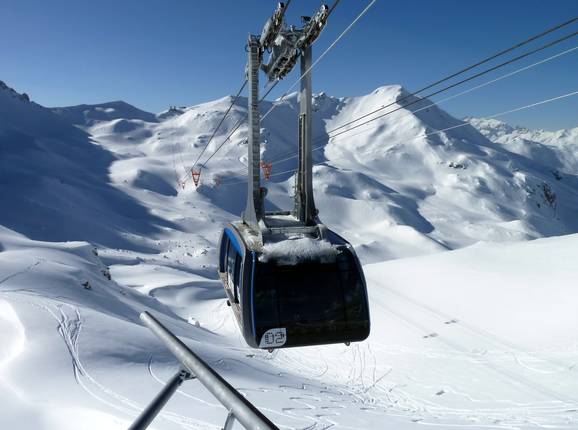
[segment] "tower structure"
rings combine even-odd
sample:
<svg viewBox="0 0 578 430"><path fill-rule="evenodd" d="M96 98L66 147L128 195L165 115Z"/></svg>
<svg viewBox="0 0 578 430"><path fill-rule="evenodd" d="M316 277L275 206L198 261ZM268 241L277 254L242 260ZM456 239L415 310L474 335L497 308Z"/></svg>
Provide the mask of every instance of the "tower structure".
<svg viewBox="0 0 578 430"><path fill-rule="evenodd" d="M242 217L245 224L257 233L262 227L261 221L267 226L267 215L264 208L266 189L261 186L260 167L260 124L259 101L259 71L264 72L269 81L282 80L294 67L300 58L300 106L298 134L298 170L296 176L294 206L291 212L269 214L278 216L287 215L286 224L313 227L317 225L317 211L314 200L312 178L312 80L311 76L312 62L312 45L326 25L330 9L324 4L313 17L301 17L303 27L287 26L284 21L286 6L280 2L274 13L266 23L260 36L250 35L247 44L248 60L246 70L250 94L248 101L249 136L248 141L248 180L247 205ZM276 217L276 228L283 228L282 218ZM270 52L268 60L264 62L264 52Z"/></svg>

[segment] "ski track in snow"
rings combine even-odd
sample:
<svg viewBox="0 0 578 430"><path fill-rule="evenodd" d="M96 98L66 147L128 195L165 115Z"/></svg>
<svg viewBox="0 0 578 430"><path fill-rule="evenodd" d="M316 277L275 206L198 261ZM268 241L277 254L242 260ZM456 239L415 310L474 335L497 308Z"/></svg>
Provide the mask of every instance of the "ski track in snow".
<svg viewBox="0 0 578 430"><path fill-rule="evenodd" d="M284 350L277 350L272 354L256 350L254 357L261 361L274 361L276 370L284 368L305 378L305 382L298 384L281 384L277 386L251 387L238 387L241 392L281 392L293 405L282 406L281 411L263 408L270 416L285 416L311 422L303 426L290 428L318 430L331 428L339 423L332 418L353 407L368 412L393 416L407 416L416 422L436 426L436 421L451 418L472 420L472 411L467 409L441 407L422 398L413 395L403 387L380 383L395 369L379 370L375 349L379 354L382 344L353 344L345 353L349 371L341 384L321 382L331 364L321 356L314 359ZM555 398L555 402L539 402L513 405L509 407L490 409L476 409L476 419L479 425L493 424L498 428L513 428L517 425L532 424L538 427L561 426L576 419L570 415L578 408L574 399L568 398L505 368L505 356L511 354L511 360L522 366L520 360L532 359L536 362L557 366L561 364L512 347L462 321L448 322L454 320L447 315L391 289L390 292L414 307L412 315L419 313L420 322L382 305L389 312L421 336L430 334L434 326L444 326L467 331L489 344L507 347L501 359L482 357L463 348L441 334L431 339L448 347L467 361L487 368L492 374L518 386L544 396ZM84 324L80 311L76 306L65 304L53 304L31 292L3 290L3 296L28 295L36 299L25 303L47 312L57 323L57 330L69 353L75 380L95 400L127 416L135 417L146 405L137 403L98 382L89 372L80 358L79 343ZM219 428L201 421L165 410L160 416L168 421L189 429ZM240 365L260 373L264 372L260 368L230 357L224 357L211 362L215 367L223 370ZM158 384L165 384L153 371L153 356L148 363L148 373ZM217 406L187 393L184 389L179 389L177 393L197 402ZM284 375L272 372L267 376L278 377ZM540 418L531 419L532 415Z"/></svg>
<svg viewBox="0 0 578 430"><path fill-rule="evenodd" d="M479 414L478 419L483 422L498 422L506 426L513 426L530 423L539 426L554 426L571 422L577 422L577 418L566 414L575 412L578 405L574 399L554 391L523 376L509 370L503 366L497 365L493 360L472 353L443 335L439 335L433 339L447 346L452 350L460 354L473 364L483 366L496 376L503 378L507 382L516 384L521 389L530 390L547 398L557 399L553 401L544 401L533 403L519 404L513 407L490 409L474 409ZM421 405L422 411L438 418L453 416L465 419L472 416L472 411L463 409L440 407L424 399L414 398L415 405ZM421 323L416 322L415 318L408 317L382 304L383 308L421 335L426 335L432 332ZM445 315L443 319L431 320L431 326L444 324ZM541 417L538 421L531 418L534 414ZM516 403L506 400L502 401L506 403Z"/></svg>
<svg viewBox="0 0 578 430"><path fill-rule="evenodd" d="M32 306L47 313L54 319L59 337L63 340L71 360L73 376L77 384L88 394L100 403L134 419L147 405L135 402L97 381L87 369L80 357L79 346L80 336L85 323L77 306L59 303L53 304L35 292L20 289L3 291L6 296L14 294L39 298L39 301L16 299L25 305ZM276 388L268 386L261 388L237 388L241 393L252 392L268 392L275 391L288 394L288 400L298 405L283 407L281 411L268 408L260 408L271 416L283 416L300 421L310 421L310 425L284 427L302 430L309 429L314 430L327 429L334 426L333 422L328 423L319 421L325 421L332 415L329 410L345 408L338 405L320 406L315 403L324 402L324 397L329 394L339 396L348 395L341 391L334 391L327 387L318 385L312 382L300 386L280 385ZM221 429L219 426L169 411L165 408L158 416L185 429ZM245 366L255 371L263 372L259 368L232 358L223 358L213 361L215 368L228 369L232 364ZM186 392L184 386L177 391L178 394L205 405L218 408L223 408L218 402L210 403ZM150 357L147 367L148 373L160 386L166 384L153 372L153 357ZM291 394L295 391L300 392L313 389L317 394L302 394L298 396ZM342 402L339 400L330 400L330 402ZM269 376L279 376L270 372ZM263 356L270 356L265 351ZM13 296L9 300L15 300Z"/></svg>
<svg viewBox="0 0 578 430"><path fill-rule="evenodd" d="M76 306L65 304L50 304L46 299L35 302L19 299L21 303L34 307L47 313L55 320L58 334L63 341L71 358L73 376L77 384L88 394L97 401L133 419L139 415L146 405L137 403L98 382L88 371L85 365L80 358L79 347L80 335L84 326L80 311ZM158 416L168 421L179 425L183 428L193 430L216 429L220 427L194 418L169 411L165 408ZM16 290L7 292L41 297L36 294ZM10 300L15 300L11 296Z"/></svg>
<svg viewBox="0 0 578 430"><path fill-rule="evenodd" d="M526 391L557 400L518 404L500 408L476 409L474 416L469 409L443 407L413 394L408 387L388 384L386 378L396 369L379 367L377 355L384 346L377 343L353 344L343 355L348 370L339 383L321 382L332 364L322 356L301 355L289 350L277 350L272 354L256 350L252 358L274 363L276 371L264 372L262 368L232 357L223 357L210 362L214 367L222 370L243 367L270 377L283 377L284 369L303 378L304 382L258 387L238 387L242 393L278 391L290 403L279 410L263 408L271 417L287 417L309 422L302 426L290 428L318 430L339 425L338 415L355 409L386 416L408 416L415 422L436 426L436 421L452 418L467 421L475 418L479 425L490 423L498 428L513 428L517 425L533 425L537 427L558 426L577 421L572 415L578 407L575 400L515 372L506 366L512 363L536 373L549 374L572 372L571 365L526 351L487 332L390 288L385 288L390 295L412 306L411 317L383 304L379 305L420 335L425 342L431 341L443 344L462 360L484 367L493 375ZM53 304L34 291L2 289L3 296L28 295L35 300L25 302L46 312L57 322L57 330L69 353L76 382L95 400L127 416L134 417L146 406L138 403L97 382L80 359L79 341L84 325L79 308L68 304ZM435 333L435 326L454 332L458 330L477 337L482 344L485 355L467 350L447 337L447 332L428 339L428 335ZM190 417L164 410L160 417L184 428L196 429L217 427ZM187 393L182 388L177 393L199 403L219 407ZM153 370L153 356L148 363L148 373L158 384L164 384ZM548 365L548 369L535 369L524 364L531 361L535 365ZM36 262L25 269L6 277L11 279L40 263ZM489 347L498 347L499 355L488 356ZM468 395L450 387L443 388L464 396ZM438 354L448 354L442 350Z"/></svg>
<svg viewBox="0 0 578 430"><path fill-rule="evenodd" d="M218 408L222 406L218 402L212 403L208 402L198 397L192 395L188 393L181 388L180 388L175 392L178 394L193 400L196 402L204 404L208 406L214 407ZM160 379L156 374L153 369L153 358L152 354L149 358L147 368L149 373L152 378L162 386L166 385L166 382Z"/></svg>
<svg viewBox="0 0 578 430"><path fill-rule="evenodd" d="M109 388L104 386L94 379L87 371L79 356L79 347L78 343L83 324L78 308L72 306L62 305L57 305L58 314L47 306L43 306L44 310L51 314L58 324L58 331L65 343L67 347L72 360L74 375L76 380L83 389L96 399L134 418L143 410L146 405L138 404ZM190 417L171 412L164 409L159 416L184 428L195 430L214 427L209 424ZM105 399L94 393L84 382L83 377L101 391L127 408L119 407L118 404ZM71 319L63 308L68 307L73 314Z"/></svg>
<svg viewBox="0 0 578 430"><path fill-rule="evenodd" d="M553 358L541 356L528 350L523 350L511 342L497 336L489 332L464 321L463 319L452 318L449 314L442 312L430 306L408 296L392 288L384 286L383 289L388 292L397 296L419 308L423 309L444 321L444 324L456 324L466 329L476 336L500 348L506 348L506 352L512 355L519 365L539 373L548 373L552 374L566 371L570 371L575 368L576 363L569 364ZM557 370L543 370L530 367L521 361L525 359L532 361L542 363L547 363L557 368Z"/></svg>
<svg viewBox="0 0 578 430"><path fill-rule="evenodd" d="M0 295L49 314L71 360L73 379L96 405L133 419L146 405L127 389L104 385L107 369L81 356L82 345L100 348L94 356L105 358L116 345L100 345L85 321L107 305L93 308L93 297L63 288L46 294L37 285L15 282L45 261L33 255L38 246L48 253L52 242L60 242L59 252L72 249L65 242L79 238L98 244L118 283L143 295L122 296L134 311L152 303L169 308L171 322L182 328L189 317L198 320L205 334L189 338L201 352L205 342L211 342L209 363L217 370L241 378L237 388L283 428L304 430L378 428L391 417L416 425L508 429L547 428L578 429L578 393L572 392L578 362L574 350L531 350L385 285L371 312L386 314L386 321L399 323L394 330L407 330L409 340L393 336L382 342L378 335L348 348L305 348L267 352L248 349L213 277L219 226L244 209L243 187L226 186L246 159L245 130L241 128L207 170L198 188L174 185L206 141L207 133L231 101L227 98L159 117L118 102L97 106L76 106L55 111L8 96L0 87L0 102L6 117L10 154L22 158L0 171L0 179L35 185L36 197L31 199L27 188L9 190L6 206L30 208L6 219L8 229L47 241L39 244L9 237L22 252L30 247L33 263L23 268L6 258L8 270L0 280ZM561 133L510 130L501 123L497 142L488 140L471 127L457 128L435 137L424 137L425 130L440 130L460 122L434 106L419 114L406 111L382 118L367 135L357 132L316 147L315 192L322 219L339 232L346 232L366 263L443 252L483 241L516 241L578 232L575 141L578 129ZM409 93L393 85L360 97L337 98L315 95L315 127L322 133ZM263 125L263 159L273 161L294 152L298 108L297 95L290 95ZM191 429L221 428L194 417L196 408L224 408L216 402L203 399L198 382L190 381L178 389L176 396L190 402L176 414L170 405L161 412L158 425ZM78 274L100 276L93 262L74 252L71 260L61 254L47 262L74 279ZM162 374L151 354L145 364L123 356L124 363L152 389L164 385ZM281 208L290 192L293 176L289 174L267 183L269 203ZM244 102L235 107L224 127L229 129L245 113ZM491 138L497 125L484 119L472 122ZM211 175L225 179L221 188L210 185ZM475 390L478 386L495 388L496 394ZM27 136L21 144L19 135L12 136L11 127ZM55 126L49 133L29 125ZM289 169L289 163L279 161L278 171ZM117 329L114 319L105 326L108 331ZM473 377L484 380L480 385L468 384ZM371 330L389 330L385 324ZM7 249L0 242L0 256Z"/></svg>
<svg viewBox="0 0 578 430"><path fill-rule="evenodd" d="M36 262L29 265L25 268L21 270L11 274L1 279L0 280L0 285L14 278L32 270L43 262L43 260L39 258Z"/></svg>

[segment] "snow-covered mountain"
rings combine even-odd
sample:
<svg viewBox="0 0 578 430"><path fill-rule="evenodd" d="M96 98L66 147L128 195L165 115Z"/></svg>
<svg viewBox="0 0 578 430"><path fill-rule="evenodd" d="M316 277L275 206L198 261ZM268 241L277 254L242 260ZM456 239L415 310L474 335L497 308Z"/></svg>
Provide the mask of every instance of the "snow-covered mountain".
<svg viewBox="0 0 578 430"><path fill-rule="evenodd" d="M509 125L505 122L495 119L468 117L465 120L469 122L483 134L491 140L503 143L508 143L515 139L523 139L540 143L545 145L556 146L574 145L578 144L578 127L570 129L565 129L554 131L549 131L541 129L531 130L525 127Z"/></svg>
<svg viewBox="0 0 578 430"><path fill-rule="evenodd" d="M357 116L408 95L400 86L382 87L363 97L335 98L322 94L316 95L314 126L317 131L315 158L315 188L323 222L345 233L357 247L364 261L368 262L458 248L483 240L517 240L578 232L578 223L574 215L578 209L576 178L556 163L545 160L546 144L537 153L525 154L485 138L472 127L462 127L435 135L423 136L461 123L435 106L416 114L402 110L326 142L326 131L346 123ZM190 176L188 170L231 100L227 98L189 108L173 109L152 118L115 103L110 121L95 121L105 105L60 108L53 111L77 124L118 160L110 168L112 182L140 202L139 190L148 190L164 196L180 195L203 200L211 207L215 205L237 217L244 207L244 186L241 182L246 163L246 127L241 127L204 169L201 189L193 190L191 180L185 190L180 189L176 179ZM296 131L297 94L291 94L264 120L262 156L264 160L285 160L274 164L274 180L269 187L269 203L271 207L288 207L294 179L291 171L296 165ZM210 155L233 127L246 113L246 99L241 98L205 154ZM266 101L261 108L264 112L269 110L271 103ZM225 185L219 188L214 187L216 177ZM117 117L119 112L126 112L126 118ZM361 219L355 213L365 213Z"/></svg>
<svg viewBox="0 0 578 430"><path fill-rule="evenodd" d="M504 122L495 119L479 118L470 117L465 119L475 127L485 136L492 141L506 145L508 150L540 161L544 164L556 169L572 174L576 174L578 167L578 127L570 129L565 129L554 131L547 131L542 129L530 130L524 127L512 126Z"/></svg>
<svg viewBox="0 0 578 430"><path fill-rule="evenodd" d="M574 257L578 244L578 184L570 154L576 129L559 135L524 131L491 121L468 119L473 124L437 132L464 123L436 107L414 113L404 109L327 141L327 132L369 111L408 95L401 86L386 86L360 97L336 98L322 93L314 96L315 196L322 220L353 243L366 266L372 313L372 334L365 343L275 351L272 355L247 348L238 332L216 276L216 243L223 223L238 216L245 204L246 126L241 126L204 168L198 189L191 182L188 171L233 98L227 97L197 106L172 108L155 116L122 102L48 109L32 102L2 83L0 87L0 338L0 428L70 429L125 428L177 367L171 356L139 323L138 312L150 309L280 426L287 428L414 428L423 424L457 428L574 428L578 425L576 369L577 331ZM289 94L262 123L262 158L274 162L267 203L270 208L290 207L296 149L298 97ZM199 384L185 384L153 428L220 428L226 413ZM205 161L246 113L247 99L240 97L201 161ZM274 102L263 102L262 111L268 111Z"/></svg>
<svg viewBox="0 0 578 430"><path fill-rule="evenodd" d="M167 221L152 216L144 206L116 188L108 179L108 169L117 156L96 143L89 133L73 125L67 117L63 117L22 97L16 97L11 90L0 90L0 203L0 224L35 239L55 241L60 240L86 240L106 246L122 246L126 241L126 236L133 233L144 236L160 231L161 227L171 225Z"/></svg>

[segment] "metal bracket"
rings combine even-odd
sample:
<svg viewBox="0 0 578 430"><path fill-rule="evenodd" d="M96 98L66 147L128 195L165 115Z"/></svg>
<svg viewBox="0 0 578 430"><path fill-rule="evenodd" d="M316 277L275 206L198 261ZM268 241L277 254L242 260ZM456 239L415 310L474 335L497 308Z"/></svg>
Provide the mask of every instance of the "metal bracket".
<svg viewBox="0 0 578 430"><path fill-rule="evenodd" d="M183 368L182 368L179 373L179 375L182 380L182 382L189 380L196 379L196 377L187 370Z"/></svg>
<svg viewBox="0 0 578 430"><path fill-rule="evenodd" d="M248 44L249 49L248 58L248 68L247 72L250 95L248 99L249 104L248 109L248 177L248 188L246 209L243 213L243 222L256 231L259 231L258 222L264 217L264 193L260 185L260 124L259 101L259 79L260 53L261 49L258 38L250 34Z"/></svg>
<svg viewBox="0 0 578 430"><path fill-rule="evenodd" d="M183 368L181 368L167 383L164 387L147 407L138 417L128 430L143 430L147 428L172 396L178 389L183 382L195 378L190 372Z"/></svg>
<svg viewBox="0 0 578 430"><path fill-rule="evenodd" d="M229 411L224 425L223 430L232 430L235 421L235 417L232 411Z"/></svg>
<svg viewBox="0 0 578 430"><path fill-rule="evenodd" d="M312 147L311 143L312 137L312 83L310 70L312 62L312 50L310 45L303 50L301 57L301 80L300 97L299 134L299 160L298 171L296 177L295 202L294 215L307 226L313 226L317 224L317 211L314 200L312 178Z"/></svg>

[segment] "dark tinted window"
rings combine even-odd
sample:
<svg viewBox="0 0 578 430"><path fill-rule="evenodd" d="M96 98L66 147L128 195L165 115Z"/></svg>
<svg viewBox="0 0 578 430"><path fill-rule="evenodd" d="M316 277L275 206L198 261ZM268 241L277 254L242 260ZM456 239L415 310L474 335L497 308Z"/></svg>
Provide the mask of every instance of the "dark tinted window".
<svg viewBox="0 0 578 430"><path fill-rule="evenodd" d="M242 259L240 255L236 253L235 261L234 278L233 283L234 281L234 297L236 302L238 303L239 301L239 292L240 276Z"/></svg>
<svg viewBox="0 0 578 430"><path fill-rule="evenodd" d="M226 261L227 249L229 241L228 236L223 231L223 233L220 245L219 262L219 271L221 272L225 272L226 270L225 265Z"/></svg>
<svg viewBox="0 0 578 430"><path fill-rule="evenodd" d="M339 269L343 284L347 286L344 290L344 295L346 311L346 317L348 321L356 321L364 318L367 313L366 291L359 272L356 268L356 264L351 253L348 251L337 257L337 264Z"/></svg>
<svg viewBox="0 0 578 430"><path fill-rule="evenodd" d="M292 266L277 266L275 262L259 263L254 289L254 300L256 323L264 330L276 327L296 328L303 327L318 328L327 332L339 330L351 325L367 324L368 316L364 286L353 256L348 250L344 250L334 263L307 262Z"/></svg>
<svg viewBox="0 0 578 430"><path fill-rule="evenodd" d="M281 266L283 269L276 280L276 287L279 304L279 317L280 321L296 323L310 323L323 321L328 322L343 321L345 317L343 290L338 274L333 264L329 265L310 263L289 268Z"/></svg>
<svg viewBox="0 0 578 430"><path fill-rule="evenodd" d="M256 318L256 323L263 328L263 332L268 328L279 327L277 289L271 286L275 284L270 279L265 277L261 278L259 278L254 286L254 311Z"/></svg>
<svg viewBox="0 0 578 430"><path fill-rule="evenodd" d="M235 267L235 262L237 253L231 241L230 240L228 244L227 257L227 267L228 281L232 284L234 279Z"/></svg>

